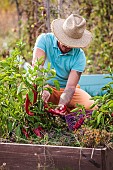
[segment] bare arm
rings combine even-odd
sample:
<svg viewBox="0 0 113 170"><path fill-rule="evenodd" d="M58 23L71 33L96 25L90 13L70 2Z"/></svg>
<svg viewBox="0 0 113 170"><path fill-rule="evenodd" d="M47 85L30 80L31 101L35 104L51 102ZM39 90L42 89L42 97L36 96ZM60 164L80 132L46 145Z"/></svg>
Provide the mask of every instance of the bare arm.
<svg viewBox="0 0 113 170"><path fill-rule="evenodd" d="M35 64L37 60L38 59L43 56L44 58L44 62L45 62L46 55L44 51L38 48L35 48L33 52L32 66L34 67ZM43 63L43 64L44 64L45 63Z"/></svg>
<svg viewBox="0 0 113 170"><path fill-rule="evenodd" d="M60 97L59 106L61 104L66 105L70 102L74 94L76 88L76 84L77 85L81 75L81 72L78 72L74 70L73 69L70 73L67 83L66 87L64 91Z"/></svg>
<svg viewBox="0 0 113 170"><path fill-rule="evenodd" d="M43 56L44 58L44 60L43 64L44 64L46 56L45 52L42 50L38 48L37 48L35 49L34 50L33 55L32 66L34 67L35 64L37 60L38 59ZM42 99L46 102L47 102L50 96L50 95L49 91L45 90L44 90L42 95ZM43 66L43 65L42 64L42 66ZM47 86L47 85L46 84L46 86Z"/></svg>

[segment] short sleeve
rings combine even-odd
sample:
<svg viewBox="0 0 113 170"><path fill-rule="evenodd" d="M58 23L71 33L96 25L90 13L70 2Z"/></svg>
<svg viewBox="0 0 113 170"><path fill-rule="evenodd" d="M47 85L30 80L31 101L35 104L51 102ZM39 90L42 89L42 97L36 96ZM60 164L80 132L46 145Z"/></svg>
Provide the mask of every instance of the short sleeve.
<svg viewBox="0 0 113 170"><path fill-rule="evenodd" d="M46 34L45 33L41 33L43 34L39 35L36 41L34 49L35 48L39 48L43 50L45 53L46 51Z"/></svg>
<svg viewBox="0 0 113 170"><path fill-rule="evenodd" d="M79 49L79 51L77 55L77 59L75 56L76 60L73 61L73 66L72 64L71 70L75 70L79 72L83 72L85 69L86 63L86 59L84 51L81 49Z"/></svg>

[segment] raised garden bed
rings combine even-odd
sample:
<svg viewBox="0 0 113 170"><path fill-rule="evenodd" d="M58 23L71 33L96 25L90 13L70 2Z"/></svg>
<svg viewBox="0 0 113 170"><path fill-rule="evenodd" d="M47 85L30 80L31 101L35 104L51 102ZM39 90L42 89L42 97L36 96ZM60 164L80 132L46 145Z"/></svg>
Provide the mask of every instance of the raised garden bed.
<svg viewBox="0 0 113 170"><path fill-rule="evenodd" d="M99 149L95 148L85 148L75 147L55 146L40 145L26 144L6 143L1 143L0 146L0 170L113 170L113 151L106 148Z"/></svg>
<svg viewBox="0 0 113 170"><path fill-rule="evenodd" d="M5 143L0 142L0 170L99 170L113 170L113 149L107 148L85 148L79 147L59 146L55 146L31 144L6 143ZM83 75L80 81L81 88L92 91L92 89L95 95L96 95L100 93L100 86L104 86L105 84L109 82L109 79L104 79L102 83L102 85L100 80L104 78L105 75L97 76L93 76L93 82L91 79L91 75L87 75L87 76ZM88 85L85 85L84 87L84 83Z"/></svg>

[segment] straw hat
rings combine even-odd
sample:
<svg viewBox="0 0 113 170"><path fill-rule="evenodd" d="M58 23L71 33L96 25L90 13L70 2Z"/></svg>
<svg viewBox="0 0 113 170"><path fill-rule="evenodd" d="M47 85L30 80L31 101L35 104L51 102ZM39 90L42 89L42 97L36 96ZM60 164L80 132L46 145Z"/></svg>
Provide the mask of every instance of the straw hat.
<svg viewBox="0 0 113 170"><path fill-rule="evenodd" d="M91 31L90 33L87 29L86 31L86 20L81 16L77 14L72 14L66 19L57 19L53 20L52 24L51 22L51 27L52 31L58 40L59 41L63 44L69 47L73 48L77 48L84 47L88 46L91 40L92 40L92 36Z"/></svg>

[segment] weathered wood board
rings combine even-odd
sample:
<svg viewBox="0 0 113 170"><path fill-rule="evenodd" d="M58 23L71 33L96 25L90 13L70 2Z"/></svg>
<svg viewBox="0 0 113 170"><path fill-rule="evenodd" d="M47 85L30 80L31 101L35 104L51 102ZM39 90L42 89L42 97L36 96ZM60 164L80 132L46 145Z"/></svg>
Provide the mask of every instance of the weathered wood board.
<svg viewBox="0 0 113 170"><path fill-rule="evenodd" d="M112 149L111 151L105 148L99 149L74 147L60 146L37 145L31 144L26 144L6 143L0 143L0 170L113 170L113 153Z"/></svg>

